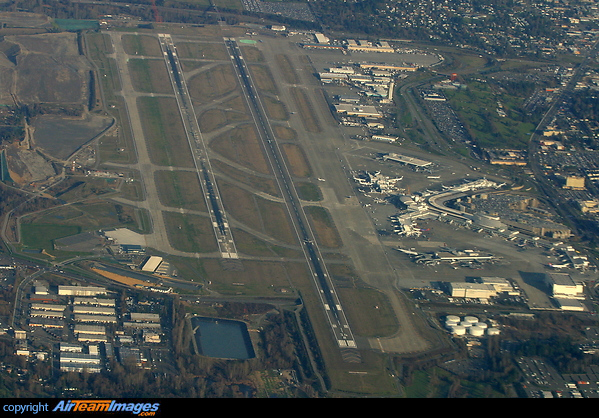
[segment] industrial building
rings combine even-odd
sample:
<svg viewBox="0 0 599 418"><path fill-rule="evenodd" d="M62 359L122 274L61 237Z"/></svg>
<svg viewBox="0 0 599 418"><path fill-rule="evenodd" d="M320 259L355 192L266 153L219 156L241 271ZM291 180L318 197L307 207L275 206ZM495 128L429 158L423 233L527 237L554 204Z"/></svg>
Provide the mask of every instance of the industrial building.
<svg viewBox="0 0 599 418"><path fill-rule="evenodd" d="M329 83L333 81L346 80L348 79L348 75L344 73L324 72L320 72L318 75L320 80L325 83Z"/></svg>
<svg viewBox="0 0 599 418"><path fill-rule="evenodd" d="M58 285L58 295L69 296L89 296L106 295L107 291L105 287L85 286L72 286Z"/></svg>
<svg viewBox="0 0 599 418"><path fill-rule="evenodd" d="M494 287L497 293L504 293L511 296L516 296L520 294L520 291L515 290L511 282L507 279L499 277L481 277L480 279L481 283L490 285Z"/></svg>
<svg viewBox="0 0 599 418"><path fill-rule="evenodd" d="M160 334L146 330L144 330L143 333L143 338L144 342L149 343L159 343L161 342L161 338Z"/></svg>
<svg viewBox="0 0 599 418"><path fill-rule="evenodd" d="M62 321L65 316L66 305L45 303L31 303L30 308L29 315L31 319L29 325L39 327L55 327L62 326ZM40 321L40 319L47 320L52 319L56 322Z"/></svg>
<svg viewBox="0 0 599 418"><path fill-rule="evenodd" d="M86 323L111 323L116 324L117 320L115 316L103 315L78 314L77 314L74 314L74 321L81 323L81 322Z"/></svg>
<svg viewBox="0 0 599 418"><path fill-rule="evenodd" d="M130 316L131 321L136 322L160 322L160 318L159 314L149 313L142 313L132 312L131 311Z"/></svg>
<svg viewBox="0 0 599 418"><path fill-rule="evenodd" d="M338 104L334 105L336 113L354 117L377 118L382 118L383 116L376 108L375 106L369 105Z"/></svg>
<svg viewBox="0 0 599 418"><path fill-rule="evenodd" d="M150 272L154 272L159 266L162 262L164 258L157 256L149 256L144 262L141 267L142 272L143 271Z"/></svg>
<svg viewBox="0 0 599 418"><path fill-rule="evenodd" d="M316 33L314 34L316 42L316 43L321 44L327 44L331 41L330 40L328 37L321 33Z"/></svg>
<svg viewBox="0 0 599 418"><path fill-rule="evenodd" d="M347 39L347 47L348 51L352 52L375 52L394 53L395 49L390 46L388 42L384 41L381 41L377 43L372 43L366 40L359 40Z"/></svg>
<svg viewBox="0 0 599 418"><path fill-rule="evenodd" d="M61 352L60 353L60 370L64 372L81 372L86 371L90 373L97 373L101 371L101 360L99 354L90 354L81 352L67 351Z"/></svg>
<svg viewBox="0 0 599 418"><path fill-rule="evenodd" d="M115 308L111 307L91 306L83 305L74 305L73 308L73 313L76 314L100 315L116 316Z"/></svg>
<svg viewBox="0 0 599 418"><path fill-rule="evenodd" d="M512 165L523 166L527 165L527 158L526 153L520 150L485 150L489 162L494 165Z"/></svg>
<svg viewBox="0 0 599 418"><path fill-rule="evenodd" d="M52 328L57 329L64 328L65 323L63 318L48 318L44 317L40 318L39 317L35 318L30 318L28 321L28 325L31 327L37 327L46 329L47 328Z"/></svg>
<svg viewBox="0 0 599 418"><path fill-rule="evenodd" d="M492 284L459 282L449 284L450 293L451 297L465 298L488 299L497 295L497 290Z"/></svg>
<svg viewBox="0 0 599 418"><path fill-rule="evenodd" d="M32 303L30 306L31 310L48 311L62 312L66 309L66 305L59 304L41 303Z"/></svg>
<svg viewBox="0 0 599 418"><path fill-rule="evenodd" d="M329 72L331 73L344 74L348 75L352 74L356 74L354 68L347 66L342 66L340 67L333 67L329 68Z"/></svg>
<svg viewBox="0 0 599 418"><path fill-rule="evenodd" d="M599 212L599 200L597 199L594 199L590 200L581 200L577 201L577 203L582 213L593 214L598 214Z"/></svg>
<svg viewBox="0 0 599 418"><path fill-rule="evenodd" d="M105 334L106 330L105 326L98 325L94 325L76 324L74 328L74 333L77 334Z"/></svg>
<svg viewBox="0 0 599 418"><path fill-rule="evenodd" d="M567 311L571 311L582 312L586 310L585 306L583 304L580 300L564 298L554 298L556 303L561 310Z"/></svg>
<svg viewBox="0 0 599 418"><path fill-rule="evenodd" d="M31 318L54 318L63 319L65 316L64 311L57 311L38 309L31 309L29 314Z"/></svg>
<svg viewBox="0 0 599 418"><path fill-rule="evenodd" d="M141 270L145 272L157 274L168 275L170 271L170 264L161 257L157 256L150 256L143 262L141 266Z"/></svg>
<svg viewBox="0 0 599 418"><path fill-rule="evenodd" d="M76 297L72 300L74 305L91 305L96 306L115 307L116 303L115 299L100 298L92 297Z"/></svg>
<svg viewBox="0 0 599 418"><path fill-rule="evenodd" d="M122 324L125 329L129 328L138 329L152 329L157 330L161 329L161 327L160 323L148 322L131 322L127 321Z"/></svg>
<svg viewBox="0 0 599 418"><path fill-rule="evenodd" d="M83 352L83 347L81 346L82 345L65 342L60 342L59 346L60 348L60 352Z"/></svg>
<svg viewBox="0 0 599 418"><path fill-rule="evenodd" d="M545 283L549 286L552 296L556 298L569 299L584 299L583 286L581 283L576 283L568 273L549 273L545 275Z"/></svg>
<svg viewBox="0 0 599 418"><path fill-rule="evenodd" d="M568 189L577 190L584 190L585 188L585 178L580 176L567 176L565 179L565 183L564 188Z"/></svg>
<svg viewBox="0 0 599 418"><path fill-rule="evenodd" d="M104 343L108 342L108 339L106 335L100 334L80 334L76 337L79 342L90 343Z"/></svg>

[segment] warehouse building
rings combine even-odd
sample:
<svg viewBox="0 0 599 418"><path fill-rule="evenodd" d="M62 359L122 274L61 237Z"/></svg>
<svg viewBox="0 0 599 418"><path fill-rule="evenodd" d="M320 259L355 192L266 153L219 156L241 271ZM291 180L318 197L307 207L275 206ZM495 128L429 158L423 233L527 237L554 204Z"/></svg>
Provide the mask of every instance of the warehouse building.
<svg viewBox="0 0 599 418"><path fill-rule="evenodd" d="M364 52L375 52L394 53L395 49L390 46L388 42L384 41L381 41L377 43L372 43L366 40L359 40L347 39L347 48L349 51Z"/></svg>
<svg viewBox="0 0 599 418"><path fill-rule="evenodd" d="M117 320L115 316L103 315L76 314L75 314L74 318L76 322L91 323L111 323L116 324Z"/></svg>
<svg viewBox="0 0 599 418"><path fill-rule="evenodd" d="M141 270L145 272L150 273L165 275L169 275L171 269L170 264L161 257L157 256L150 256L145 260L141 266Z"/></svg>
<svg viewBox="0 0 599 418"><path fill-rule="evenodd" d="M315 33L314 35L316 43L321 44L327 44L331 41L330 40L328 37L321 33Z"/></svg>
<svg viewBox="0 0 599 418"><path fill-rule="evenodd" d="M519 295L521 293L515 290L511 282L507 279L499 277L480 277L481 283L490 285L494 287L497 293L504 293L513 296Z"/></svg>
<svg viewBox="0 0 599 418"><path fill-rule="evenodd" d="M31 309L40 310L54 311L58 312L62 312L66 309L66 305L59 304L41 303L33 303L30 305Z"/></svg>
<svg viewBox="0 0 599 418"><path fill-rule="evenodd" d="M76 314L100 315L116 316L115 308L110 307L92 306L78 305L73 306L73 313Z"/></svg>
<svg viewBox="0 0 599 418"><path fill-rule="evenodd" d="M383 116L376 108L375 106L369 105L338 104L334 105L336 113L354 117L377 118L382 118Z"/></svg>
<svg viewBox="0 0 599 418"><path fill-rule="evenodd" d="M83 352L83 347L81 346L82 345L65 342L61 342L60 345L60 352Z"/></svg>
<svg viewBox="0 0 599 418"><path fill-rule="evenodd" d="M160 323L148 322L130 322L128 321L123 323L123 326L126 330L127 328L132 329L140 329L138 330L147 329L159 330L162 328L161 327Z"/></svg>
<svg viewBox="0 0 599 418"><path fill-rule="evenodd" d="M65 315L64 312L55 311L47 310L31 309L29 314L31 318L51 318L64 319Z"/></svg>
<svg viewBox="0 0 599 418"><path fill-rule="evenodd" d="M57 329L64 328L65 324L63 318L57 318L35 317L37 318L32 318L28 320L28 325L31 327L37 327L46 329L49 328Z"/></svg>
<svg viewBox="0 0 599 418"><path fill-rule="evenodd" d="M107 335L97 334L80 334L77 336L77 340L81 342L88 343L92 342L95 343L106 343L108 340L106 336Z"/></svg>
<svg viewBox="0 0 599 418"><path fill-rule="evenodd" d="M558 306L562 310L567 311L571 311L582 312L586 310L584 305L580 301L575 299L561 298L554 298Z"/></svg>
<svg viewBox="0 0 599 418"><path fill-rule="evenodd" d="M136 322L160 322L160 317L158 314L152 313L143 313L131 312L130 315L131 321Z"/></svg>
<svg viewBox="0 0 599 418"><path fill-rule="evenodd" d="M77 334L105 334L106 330L104 326L98 325L93 325L77 324L74 328L74 333Z"/></svg>
<svg viewBox="0 0 599 418"><path fill-rule="evenodd" d="M149 343L159 343L161 342L161 338L160 334L150 330L143 330L142 334L144 342Z"/></svg>
<svg viewBox="0 0 599 418"><path fill-rule="evenodd" d="M333 81L346 80L348 79L348 75L343 73L342 73L321 72L318 74L319 78L322 82L329 83Z"/></svg>
<svg viewBox="0 0 599 418"><path fill-rule="evenodd" d="M101 360L99 354L91 354L79 352L67 351L60 353L60 370L66 372L70 371L75 372L81 372L86 371L90 373L97 373L101 371Z"/></svg>
<svg viewBox="0 0 599 418"><path fill-rule="evenodd" d="M58 285L58 294L65 296L92 296L103 295L107 294L107 290L103 287L87 286L72 286Z"/></svg>
<svg viewBox="0 0 599 418"><path fill-rule="evenodd" d="M478 283L457 282L449 284L450 292L451 297L465 298L488 299L497 295L497 292L494 286L490 284Z"/></svg>
<svg viewBox="0 0 599 418"><path fill-rule="evenodd" d="M163 261L163 258L158 256L149 256L144 262L141 267L141 270L147 272L154 272L160 265Z"/></svg>
<svg viewBox="0 0 599 418"><path fill-rule="evenodd" d="M65 315L64 312L67 305L44 303L32 303L30 306L30 310L29 315L33 318L58 318L62 319Z"/></svg>
<svg viewBox="0 0 599 418"><path fill-rule="evenodd" d="M76 297L72 300L74 305L91 305L95 306L114 307L116 306L116 301L113 299L100 298L92 297Z"/></svg>

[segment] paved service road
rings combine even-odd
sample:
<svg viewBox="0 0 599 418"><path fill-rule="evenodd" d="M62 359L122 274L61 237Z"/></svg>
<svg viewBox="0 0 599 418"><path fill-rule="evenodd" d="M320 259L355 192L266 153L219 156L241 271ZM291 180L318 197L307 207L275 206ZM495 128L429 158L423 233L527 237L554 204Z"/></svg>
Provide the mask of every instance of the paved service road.
<svg viewBox="0 0 599 418"><path fill-rule="evenodd" d="M109 33L114 49L113 58L115 59L120 78L121 88L121 94L125 102L132 136L138 159L137 163L131 167L139 170L144 192L144 201L136 202L137 206L148 211L151 220L152 232L146 235L146 245L166 253L174 253L178 252L171 247L162 213L157 189L154 179L154 173L155 169L151 161L148 151L140 116L137 105L137 99L140 94L133 87L128 65L129 56L124 49L121 38L122 33L111 31Z"/></svg>

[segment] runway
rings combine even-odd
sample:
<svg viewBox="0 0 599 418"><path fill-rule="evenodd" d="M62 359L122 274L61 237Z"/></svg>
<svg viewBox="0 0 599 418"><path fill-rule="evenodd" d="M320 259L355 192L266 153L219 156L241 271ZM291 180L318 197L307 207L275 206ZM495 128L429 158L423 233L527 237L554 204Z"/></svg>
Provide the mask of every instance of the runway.
<svg viewBox="0 0 599 418"><path fill-rule="evenodd" d="M169 76L175 95L194 163L206 202L221 255L223 258L234 259L239 258L224 207L215 179L201 131L200 131L182 69L178 58L176 48L169 34L158 34L158 38L165 62L168 69Z"/></svg>
<svg viewBox="0 0 599 418"><path fill-rule="evenodd" d="M278 185L281 191L292 222L308 264L315 285L331 329L345 361L359 363L360 359L355 340L323 259L292 181L290 173L276 140L262 103L258 95L250 74L236 41L231 38L225 38L225 43L250 110Z"/></svg>

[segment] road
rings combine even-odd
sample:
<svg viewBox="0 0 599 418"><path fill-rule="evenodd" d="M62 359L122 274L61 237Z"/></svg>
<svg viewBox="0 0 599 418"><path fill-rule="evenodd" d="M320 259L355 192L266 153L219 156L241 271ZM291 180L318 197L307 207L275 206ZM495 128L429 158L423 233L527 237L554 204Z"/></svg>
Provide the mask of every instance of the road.
<svg viewBox="0 0 599 418"><path fill-rule="evenodd" d="M532 134L529 143L529 165L540 190L547 196L547 200L553 207L560 217L565 220L571 220L571 226L575 229L571 232L580 237L585 237L589 232L589 225L580 218L580 212L563 199L555 189L555 187L544 173L539 161L538 154L540 150L540 144L537 138L539 135L553 119L561 106L572 92L586 71L588 62L592 58L596 57L599 49L599 39L597 39L594 44L585 57L576 68L572 76L568 82L563 88L545 113Z"/></svg>
<svg viewBox="0 0 599 418"><path fill-rule="evenodd" d="M278 185L282 193L296 233L300 241L319 296L335 339L346 361L360 361L355 340L329 274L299 198L296 191L288 168L278 145L262 104L236 41L232 38L225 38L225 44L229 53L242 89L248 103L251 113L264 147Z"/></svg>

